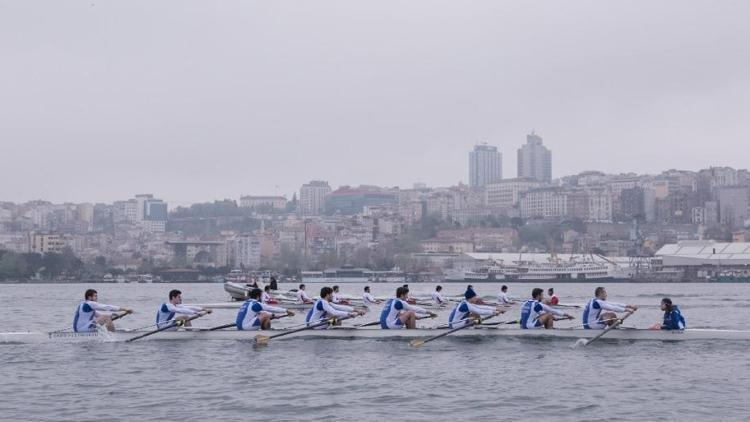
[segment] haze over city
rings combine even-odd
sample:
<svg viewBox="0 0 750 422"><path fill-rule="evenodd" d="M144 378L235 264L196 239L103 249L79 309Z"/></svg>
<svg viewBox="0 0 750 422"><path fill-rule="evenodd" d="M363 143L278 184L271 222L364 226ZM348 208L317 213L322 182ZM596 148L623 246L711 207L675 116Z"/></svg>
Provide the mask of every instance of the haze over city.
<svg viewBox="0 0 750 422"><path fill-rule="evenodd" d="M634 2L615 4L592 1L531 3L484 1L467 3L422 1L278 3L250 2L47 2L42 9L35 2L1 2L0 7L0 91L0 141L2 145L1 200L110 201L152 191L176 204L237 197L241 194L291 195L310 179L326 179L333 186L367 184L408 187L415 182L444 186L467 181L466 153L480 141L498 146L503 155L504 177L515 177L515 151L535 129L554 153L553 178L592 169L610 172L656 173L669 168L697 170L714 164L746 168L750 83L749 6L748 2Z"/></svg>

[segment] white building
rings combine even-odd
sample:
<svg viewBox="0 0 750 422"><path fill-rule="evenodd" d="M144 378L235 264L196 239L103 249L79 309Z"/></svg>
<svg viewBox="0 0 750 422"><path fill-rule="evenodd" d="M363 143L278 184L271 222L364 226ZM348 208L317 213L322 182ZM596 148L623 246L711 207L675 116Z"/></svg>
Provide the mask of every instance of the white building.
<svg viewBox="0 0 750 422"><path fill-rule="evenodd" d="M319 215L323 214L325 207L325 196L331 192L332 190L328 183L324 181L315 180L301 186L300 191L299 204L302 215L306 216Z"/></svg>
<svg viewBox="0 0 750 422"><path fill-rule="evenodd" d="M524 218L543 217L562 217L568 215L568 196L566 192L558 188L542 188L528 191L522 194L519 203L520 216Z"/></svg>
<svg viewBox="0 0 750 422"><path fill-rule="evenodd" d="M469 183L470 187L481 187L498 181L502 179L502 155L495 146L485 144L475 146L473 151L469 152Z"/></svg>
<svg viewBox="0 0 750 422"><path fill-rule="evenodd" d="M518 205L520 199L522 194L532 189L540 187L540 182L533 179L517 178L515 179L505 179L498 182L492 183L485 186L486 202L487 206L492 209L498 211L503 212Z"/></svg>
<svg viewBox="0 0 750 422"><path fill-rule="evenodd" d="M274 209L284 210L286 207L287 201L286 197L282 196L242 196L240 199L240 207L255 208L261 206L268 206Z"/></svg>
<svg viewBox="0 0 750 422"><path fill-rule="evenodd" d="M587 191L588 197L588 221L597 222L611 222L613 215L613 201L611 192L607 189L590 189Z"/></svg>
<svg viewBox="0 0 750 422"><path fill-rule="evenodd" d="M234 253L233 266L251 269L256 269L260 267L261 261L261 243L257 236L244 234L236 237L232 239L233 247L231 248Z"/></svg>
<svg viewBox="0 0 750 422"><path fill-rule="evenodd" d="M533 132L527 136L527 143L518 149L518 167L517 176L520 178L527 178L536 180L543 183L551 183L552 154L550 150L543 145L543 139Z"/></svg>

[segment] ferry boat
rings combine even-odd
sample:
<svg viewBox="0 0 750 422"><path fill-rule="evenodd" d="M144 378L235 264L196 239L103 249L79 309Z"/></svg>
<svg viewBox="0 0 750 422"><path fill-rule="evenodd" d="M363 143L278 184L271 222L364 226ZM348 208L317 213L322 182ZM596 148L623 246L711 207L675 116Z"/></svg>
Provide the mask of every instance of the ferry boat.
<svg viewBox="0 0 750 422"><path fill-rule="evenodd" d="M501 261L495 261L473 269L459 269L446 271L446 281L467 282L494 282L499 281L520 282L611 282L631 280L633 276L631 272L612 262L596 262L592 260L579 259L568 261L563 261L552 257L546 262L518 260L508 263Z"/></svg>
<svg viewBox="0 0 750 422"><path fill-rule="evenodd" d="M381 282L402 283L406 282L406 278L405 274L398 270L388 271L375 271L363 268L335 268L322 271L301 271L302 283L329 283L333 284L340 283L356 283Z"/></svg>

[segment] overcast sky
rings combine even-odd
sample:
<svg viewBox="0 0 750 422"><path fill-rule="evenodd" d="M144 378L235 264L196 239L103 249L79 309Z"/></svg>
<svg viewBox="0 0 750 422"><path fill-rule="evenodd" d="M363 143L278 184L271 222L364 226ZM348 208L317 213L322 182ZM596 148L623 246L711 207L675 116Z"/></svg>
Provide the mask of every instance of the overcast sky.
<svg viewBox="0 0 750 422"><path fill-rule="evenodd" d="M367 184L409 187L416 181L445 186L468 180L468 151L479 141L499 146L504 155L504 177L516 175L516 150L533 128L553 152L553 177L595 169L611 172L656 173L669 168L698 169L713 165L750 166L750 1L732 1L418 1L71 1L0 0L0 200L112 201L148 191L175 204L237 197L241 194L291 194L310 179L328 180L333 186Z"/></svg>

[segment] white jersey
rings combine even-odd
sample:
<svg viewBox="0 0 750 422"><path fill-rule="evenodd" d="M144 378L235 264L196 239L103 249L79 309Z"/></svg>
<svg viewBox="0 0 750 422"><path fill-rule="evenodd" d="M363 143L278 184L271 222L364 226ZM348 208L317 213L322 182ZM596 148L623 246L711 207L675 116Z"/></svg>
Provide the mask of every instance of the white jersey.
<svg viewBox="0 0 750 422"><path fill-rule="evenodd" d="M453 308L449 316L449 328L459 328L470 322L467 319L470 313L476 314L482 316L487 316L494 315L495 309L491 307L487 306L473 304L463 300Z"/></svg>
<svg viewBox="0 0 750 422"><path fill-rule="evenodd" d="M299 290L297 293L297 300L301 303L309 303L312 301L309 297L304 290Z"/></svg>
<svg viewBox="0 0 750 422"><path fill-rule="evenodd" d="M120 311L122 309L116 306L103 304L97 302L85 300L78 307L75 314L73 324L73 330L76 332L91 332L96 331L95 317L98 314Z"/></svg>
<svg viewBox="0 0 750 422"><path fill-rule="evenodd" d="M250 299L243 303L236 318L236 326L238 330L257 330L261 328L261 324L258 316L261 312L265 312L273 314L286 314L287 310L283 308L271 306L253 299Z"/></svg>
<svg viewBox="0 0 750 422"><path fill-rule="evenodd" d="M528 329L541 328L543 325L538 320L540 316L545 314L550 313L556 316L564 316L564 312L550 307L534 299L528 300L521 305L521 312L520 325L522 329Z"/></svg>
<svg viewBox="0 0 750 422"><path fill-rule="evenodd" d="M305 322L309 325L312 325L323 321L330 318L342 318L348 316L350 312L354 312L354 308L347 306L330 303L324 299L318 299L314 304L306 316ZM316 327L316 329L323 329L327 328L327 325L321 325L320 327Z"/></svg>
<svg viewBox="0 0 750 422"><path fill-rule="evenodd" d="M267 303L271 300L270 295L266 292L265 291L261 293L261 302L265 304L266 303Z"/></svg>
<svg viewBox="0 0 750 422"><path fill-rule="evenodd" d="M373 305L378 304L378 303L374 296L367 292L364 292L363 297L363 301L365 306Z"/></svg>
<svg viewBox="0 0 750 422"><path fill-rule="evenodd" d="M336 292L332 293L332 298L331 302L335 304L339 304L343 299L340 297L339 293L334 293Z"/></svg>
<svg viewBox="0 0 750 422"><path fill-rule="evenodd" d="M428 313L427 311L420 307L408 304L405 300L394 298L387 301L381 313L380 320L381 329L393 329L402 328L403 324L399 317L402 312L411 311L422 314Z"/></svg>
<svg viewBox="0 0 750 422"><path fill-rule="evenodd" d="M444 299L440 293L436 291L432 293L432 298L436 305L443 305L446 303Z"/></svg>
<svg viewBox="0 0 750 422"><path fill-rule="evenodd" d="M157 329L167 325L173 320L176 315L181 315L190 316L195 315L201 311L200 307L185 305L175 305L170 302L165 302L160 305L156 315L156 321Z"/></svg>
<svg viewBox="0 0 750 422"><path fill-rule="evenodd" d="M508 296L506 293L501 291L501 293L500 291L497 296L499 304L512 304L513 302Z"/></svg>
<svg viewBox="0 0 750 422"><path fill-rule="evenodd" d="M583 312L583 327L586 329L603 329L606 327L606 323L601 320L601 312L604 310L615 312L626 312L626 305L623 304L610 302L594 298L589 301L585 306Z"/></svg>

